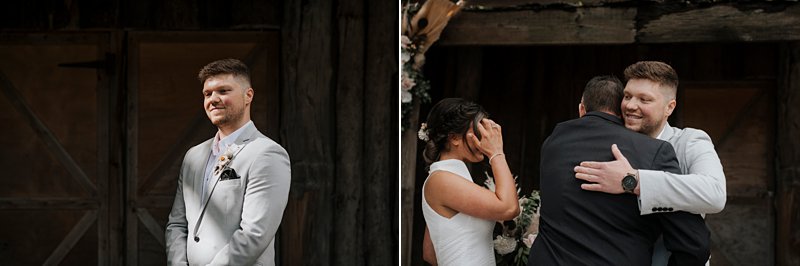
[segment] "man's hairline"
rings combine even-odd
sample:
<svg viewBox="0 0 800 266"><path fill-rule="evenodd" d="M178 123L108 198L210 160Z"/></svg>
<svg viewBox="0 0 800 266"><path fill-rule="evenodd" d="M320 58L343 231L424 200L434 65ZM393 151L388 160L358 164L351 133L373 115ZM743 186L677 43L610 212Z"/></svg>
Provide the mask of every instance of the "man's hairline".
<svg viewBox="0 0 800 266"><path fill-rule="evenodd" d="M624 98L625 88L626 88L628 83L632 80L646 80L654 83L659 87L657 88L663 96L665 96L665 101L668 102L672 100L676 100L677 96L677 87L668 86L662 82L661 82L647 78L630 78L625 84L623 88L623 96ZM667 91L668 89L668 92L664 92Z"/></svg>
<svg viewBox="0 0 800 266"><path fill-rule="evenodd" d="M219 77L227 75L231 75L235 81L236 80L243 87L245 92L249 89L252 89L252 84L246 79L244 75L237 74L233 73L218 73L220 74L210 75L204 79L202 83L204 88L205 87L205 83L210 79Z"/></svg>

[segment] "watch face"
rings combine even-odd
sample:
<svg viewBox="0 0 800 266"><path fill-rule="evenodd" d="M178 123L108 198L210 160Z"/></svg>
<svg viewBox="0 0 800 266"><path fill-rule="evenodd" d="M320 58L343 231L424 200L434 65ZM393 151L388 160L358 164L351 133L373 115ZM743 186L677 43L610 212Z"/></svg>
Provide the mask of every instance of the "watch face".
<svg viewBox="0 0 800 266"><path fill-rule="evenodd" d="M627 191L631 191L636 187L637 181L633 175L627 175L623 178L622 183L623 189Z"/></svg>

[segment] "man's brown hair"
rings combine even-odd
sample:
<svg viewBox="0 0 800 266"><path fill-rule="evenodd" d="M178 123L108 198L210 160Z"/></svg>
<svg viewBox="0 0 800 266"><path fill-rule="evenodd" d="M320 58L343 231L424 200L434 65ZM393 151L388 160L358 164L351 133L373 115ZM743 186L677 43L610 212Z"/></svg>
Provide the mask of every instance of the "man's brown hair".
<svg viewBox="0 0 800 266"><path fill-rule="evenodd" d="M632 79L646 79L660 84L662 89L668 89L668 90L673 98L677 92L678 82L678 76L675 70L669 65L665 63L657 61L639 61L629 66L624 70L624 74L626 82Z"/></svg>
<svg viewBox="0 0 800 266"><path fill-rule="evenodd" d="M607 111L612 112L615 114L621 114L621 103L624 96L623 91L624 87L619 79L613 76L595 76L585 86L582 96L582 101L587 113L588 112L595 111Z"/></svg>
<svg viewBox="0 0 800 266"><path fill-rule="evenodd" d="M201 83L203 83L209 78L214 76L228 74L232 74L236 78L241 78L245 80L250 85L250 80L249 71L248 67L241 61L236 59L222 59L210 63L203 67L198 74L198 78Z"/></svg>

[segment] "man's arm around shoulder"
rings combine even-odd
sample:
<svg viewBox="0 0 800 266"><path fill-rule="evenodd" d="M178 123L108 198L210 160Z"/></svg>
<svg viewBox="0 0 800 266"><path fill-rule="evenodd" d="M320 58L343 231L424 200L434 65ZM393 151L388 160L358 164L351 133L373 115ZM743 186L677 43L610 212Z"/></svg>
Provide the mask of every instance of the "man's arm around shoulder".
<svg viewBox="0 0 800 266"><path fill-rule="evenodd" d="M687 169L687 173L672 173L665 171L639 170L640 180L640 190L641 214L647 214L652 213L652 209L658 207L666 207L698 214L715 213L722 211L726 202L726 182L722 166L710 137L701 130L686 128L679 137L676 144L686 148L679 148L679 156L685 159L681 161Z"/></svg>

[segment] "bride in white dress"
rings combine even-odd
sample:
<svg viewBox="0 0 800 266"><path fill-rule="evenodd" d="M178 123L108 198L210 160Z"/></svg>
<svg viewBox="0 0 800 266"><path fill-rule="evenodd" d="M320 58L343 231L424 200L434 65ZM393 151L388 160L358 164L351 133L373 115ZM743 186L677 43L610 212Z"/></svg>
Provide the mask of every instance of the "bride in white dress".
<svg viewBox="0 0 800 266"><path fill-rule="evenodd" d="M422 209L426 224L423 252L424 259L434 265L495 265L492 241L492 231L496 220L511 220L519 214L518 198L514 181L503 153L502 131L498 124L487 118L487 114L480 105L458 98L449 98L441 101L432 108L425 123L419 133L420 138L426 143L424 154L425 161L430 163L428 176L423 186ZM488 159L495 179L496 193L474 183L466 164L479 162Z"/></svg>

